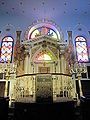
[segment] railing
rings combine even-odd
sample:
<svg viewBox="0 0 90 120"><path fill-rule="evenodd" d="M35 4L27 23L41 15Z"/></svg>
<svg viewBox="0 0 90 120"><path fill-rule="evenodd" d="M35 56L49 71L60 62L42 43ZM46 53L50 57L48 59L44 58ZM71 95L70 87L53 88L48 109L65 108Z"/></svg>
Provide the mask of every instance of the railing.
<svg viewBox="0 0 90 120"><path fill-rule="evenodd" d="M59 73L35 73L33 74L25 74L17 76L16 77L16 82L15 91L16 95L15 99L21 100L20 99L20 97L23 101L23 98L28 98L33 100L31 101L35 101L36 93L36 86L37 76L48 75L50 75L52 77L53 95L53 99L54 101L59 100L62 98L68 99L67 98L71 99L75 97L76 96L75 93L76 95L75 91L74 82L72 79L72 76L67 74Z"/></svg>
<svg viewBox="0 0 90 120"><path fill-rule="evenodd" d="M31 74L24 74L16 76L16 78L26 76L32 76L37 75L44 74L57 75L62 75L72 77L72 75L61 73L33 73Z"/></svg>

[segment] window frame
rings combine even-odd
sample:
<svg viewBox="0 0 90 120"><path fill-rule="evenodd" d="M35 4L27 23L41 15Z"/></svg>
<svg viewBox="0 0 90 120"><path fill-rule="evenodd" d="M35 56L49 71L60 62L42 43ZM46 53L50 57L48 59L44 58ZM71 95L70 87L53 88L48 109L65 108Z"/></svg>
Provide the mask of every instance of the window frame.
<svg viewBox="0 0 90 120"><path fill-rule="evenodd" d="M7 42L12 42L12 48L11 55L12 53L10 60L10 64L12 62L13 52L14 42L14 38L11 36L5 36L2 38L1 45L1 56L0 57L2 56L2 47L4 42L9 43ZM1 63L5 63L6 62L7 64L8 60L9 59L5 60L1 58L0 59L2 59L0 61ZM5 39L6 38L9 37L13 40L11 41L7 40L9 41L4 41ZM7 48L8 48L8 47L7 46Z"/></svg>
<svg viewBox="0 0 90 120"><path fill-rule="evenodd" d="M83 36L80 35L75 37L75 44L76 54L76 58L79 63L88 63L89 61L89 56L87 44L87 39ZM76 43L79 43L77 42L81 42L86 44L87 54L88 60L87 61L81 60L83 59L79 60L78 59L78 55ZM79 41L81 40L77 41L76 40L78 37L81 37L85 40L83 41Z"/></svg>

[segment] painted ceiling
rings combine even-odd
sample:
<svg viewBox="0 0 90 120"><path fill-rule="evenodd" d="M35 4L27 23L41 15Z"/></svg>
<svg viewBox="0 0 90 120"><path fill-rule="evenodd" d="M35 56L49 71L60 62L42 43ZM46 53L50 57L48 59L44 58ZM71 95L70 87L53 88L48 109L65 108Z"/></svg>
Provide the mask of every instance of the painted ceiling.
<svg viewBox="0 0 90 120"><path fill-rule="evenodd" d="M90 31L90 0L54 0L0 0L0 29L1 33L2 33L7 25L8 24L9 24L16 30L22 30L22 34L23 33L27 30L28 26L30 26L31 25L33 21L35 21L39 19L45 19L43 18L54 21L62 30L64 34L66 40L67 38L67 31L70 30L74 31L76 30L80 32L84 30L84 34L86 31Z"/></svg>

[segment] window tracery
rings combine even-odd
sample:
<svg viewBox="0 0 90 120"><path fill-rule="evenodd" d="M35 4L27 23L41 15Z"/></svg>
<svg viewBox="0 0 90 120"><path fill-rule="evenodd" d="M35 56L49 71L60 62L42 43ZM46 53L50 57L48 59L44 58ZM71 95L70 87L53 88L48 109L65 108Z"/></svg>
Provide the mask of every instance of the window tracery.
<svg viewBox="0 0 90 120"><path fill-rule="evenodd" d="M77 36L75 39L76 50L76 54L78 62L88 62L89 60L88 55L88 51L87 47L86 40L83 36Z"/></svg>
<svg viewBox="0 0 90 120"><path fill-rule="evenodd" d="M2 39L1 46L1 58L0 62L6 62L10 61L11 63L12 59L13 49L14 39L10 36L6 36Z"/></svg>

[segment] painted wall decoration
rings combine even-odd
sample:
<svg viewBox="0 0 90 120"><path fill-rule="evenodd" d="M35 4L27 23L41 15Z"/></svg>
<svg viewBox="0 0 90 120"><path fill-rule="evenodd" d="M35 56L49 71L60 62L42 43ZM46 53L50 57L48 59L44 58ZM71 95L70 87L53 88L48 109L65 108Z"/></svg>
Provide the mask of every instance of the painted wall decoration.
<svg viewBox="0 0 90 120"><path fill-rule="evenodd" d="M47 54L43 54L39 56L38 56L37 60L43 60L41 61L45 60L43 61L47 60L51 60L51 57Z"/></svg>
<svg viewBox="0 0 90 120"><path fill-rule="evenodd" d="M54 56L48 51L44 51L40 52L36 55L35 60L37 62L43 61L47 62L54 61L56 60L55 56Z"/></svg>

